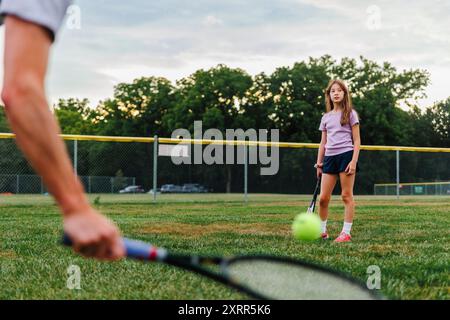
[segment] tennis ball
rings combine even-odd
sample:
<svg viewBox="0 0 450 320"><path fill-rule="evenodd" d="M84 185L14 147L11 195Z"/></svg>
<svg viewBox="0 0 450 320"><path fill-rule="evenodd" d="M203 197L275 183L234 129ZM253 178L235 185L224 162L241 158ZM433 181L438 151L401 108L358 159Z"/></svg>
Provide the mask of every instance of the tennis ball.
<svg viewBox="0 0 450 320"><path fill-rule="evenodd" d="M318 239L320 236L321 227L321 223L320 219L316 214L308 213L301 213L296 216L293 223L292 228L293 235L296 239L306 241L310 241Z"/></svg>

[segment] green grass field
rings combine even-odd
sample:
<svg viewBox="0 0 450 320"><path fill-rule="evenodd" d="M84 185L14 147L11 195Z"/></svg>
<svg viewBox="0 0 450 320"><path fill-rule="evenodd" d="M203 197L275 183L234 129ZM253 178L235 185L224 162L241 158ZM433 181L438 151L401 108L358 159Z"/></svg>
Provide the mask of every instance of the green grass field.
<svg viewBox="0 0 450 320"><path fill-rule="evenodd" d="M393 197L356 197L357 211L352 233L353 243L336 244L331 241L319 241L311 243L301 243L291 239L290 226L295 214L306 210L310 196L274 195L250 195L248 205L242 202L242 195L213 195L182 195L160 196L157 204L153 204L151 195L93 195L89 197L97 208L117 222L126 236L145 240L178 252L206 254L224 254L228 255L258 253L282 255L309 260L350 274L364 282L367 278L367 268L372 264L381 268L381 292L391 299L449 299L450 197L427 197L403 198L398 201ZM111 263L84 259L58 244L61 234L61 219L52 199L47 196L0 196L0 299L245 299L246 297L203 278L174 268L158 264L148 264L127 260ZM342 228L343 206L338 196L334 196L330 210L329 231L334 238ZM81 290L67 289L68 268L72 264L81 268Z"/></svg>

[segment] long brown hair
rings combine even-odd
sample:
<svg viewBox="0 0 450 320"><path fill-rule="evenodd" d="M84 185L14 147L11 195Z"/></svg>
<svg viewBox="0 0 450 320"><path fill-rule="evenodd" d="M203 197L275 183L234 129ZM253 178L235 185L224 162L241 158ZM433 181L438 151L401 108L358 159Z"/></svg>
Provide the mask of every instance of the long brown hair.
<svg viewBox="0 0 450 320"><path fill-rule="evenodd" d="M344 92L344 97L341 103L342 112L341 121L340 120L341 125L349 124L350 120L350 115L353 109L352 100L347 86L342 80L336 79L332 79L329 83L325 91L326 109L327 113L334 109L334 105L330 95L331 88L334 84L338 84Z"/></svg>

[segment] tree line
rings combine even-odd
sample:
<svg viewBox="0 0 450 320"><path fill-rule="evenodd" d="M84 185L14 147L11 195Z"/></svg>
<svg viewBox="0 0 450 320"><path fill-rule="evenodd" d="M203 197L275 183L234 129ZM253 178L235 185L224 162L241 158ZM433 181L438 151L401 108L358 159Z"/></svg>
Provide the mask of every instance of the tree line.
<svg viewBox="0 0 450 320"><path fill-rule="evenodd" d="M162 77L142 77L130 83L121 83L115 86L113 96L91 106L88 100L81 98L61 99L53 107L63 133L112 136L169 137L175 129L186 128L192 132L194 121L202 120L204 130L215 127L225 133L225 129L279 129L280 141L314 143L320 142L319 122L325 110L324 90L330 79L338 78L346 81L350 89L354 106L360 117L361 139L363 145L380 145L450 147L450 97L421 110L416 102L424 96L431 77L426 70L415 69L398 71L390 62L378 63L362 57L337 60L327 55L298 62L288 67L279 67L271 74L262 73L252 76L244 70L221 64L207 70L202 69L174 83ZM152 144L132 144L79 142L78 173L84 175L120 175L137 177L140 184L151 188ZM280 173L273 177L260 177L258 165L250 166L249 190L253 192L310 192L315 172L310 168L315 161L317 150L280 150ZM159 163L158 184L197 182L207 184L216 191L242 192L242 165L195 165L176 167L164 158ZM391 152L366 152L361 153L361 177L355 188L361 193L371 193L375 182L392 182L395 176L395 158ZM449 179L448 162L438 155L431 156L412 154L402 158L402 180L410 182ZM19 153L1 159L0 168L17 168ZM0 132L10 131L2 108L0 118Z"/></svg>

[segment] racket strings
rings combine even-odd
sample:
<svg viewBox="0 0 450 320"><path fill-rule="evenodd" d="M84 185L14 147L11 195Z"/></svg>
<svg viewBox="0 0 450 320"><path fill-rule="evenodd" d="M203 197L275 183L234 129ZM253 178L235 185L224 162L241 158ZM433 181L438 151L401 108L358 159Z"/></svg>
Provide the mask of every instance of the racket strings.
<svg viewBox="0 0 450 320"><path fill-rule="evenodd" d="M247 260L238 260L228 266L227 271L228 275L236 279L243 285L271 299L291 300L306 299L318 299L331 300L352 299L359 300L374 299L374 296L366 289L358 284L334 274L310 267L300 265L266 260L251 259Z"/></svg>

